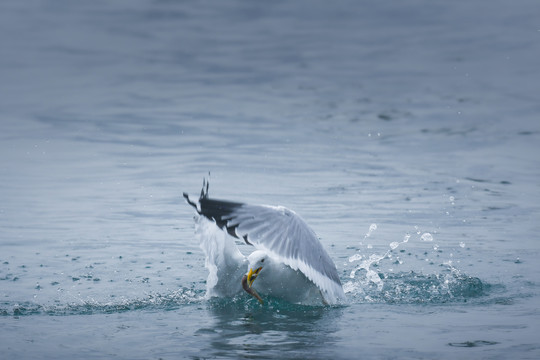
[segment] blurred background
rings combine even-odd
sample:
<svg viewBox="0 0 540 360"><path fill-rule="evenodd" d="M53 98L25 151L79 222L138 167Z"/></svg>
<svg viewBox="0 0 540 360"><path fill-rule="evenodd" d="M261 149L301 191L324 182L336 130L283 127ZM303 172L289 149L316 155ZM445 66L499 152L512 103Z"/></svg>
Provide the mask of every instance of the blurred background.
<svg viewBox="0 0 540 360"><path fill-rule="evenodd" d="M447 2L416 0L401 2L347 1L246 2L176 1L3 1L0 5L0 312L4 323L0 345L7 358L33 357L38 354L70 358L75 354L127 358L282 356L278 349L289 349L293 357L315 356L305 337L315 339L321 357L346 358L348 353L361 347L367 356L382 358L402 350L412 357L495 356L535 357L538 353L538 263L540 223L540 66L540 6L537 0ZM335 262L352 302L350 308L298 318L297 310L277 318L271 310L260 312L254 304L221 312L204 300L206 269L194 232L193 213L180 196L183 191L196 195L209 171L211 197L286 206L298 212L314 229ZM149 335L160 340L142 350L137 348ZM78 330L66 335L67 324L78 324ZM419 315L422 327L413 326ZM82 347L80 339L93 339ZM408 339L408 346L394 340ZM373 283L372 272L381 280Z"/></svg>

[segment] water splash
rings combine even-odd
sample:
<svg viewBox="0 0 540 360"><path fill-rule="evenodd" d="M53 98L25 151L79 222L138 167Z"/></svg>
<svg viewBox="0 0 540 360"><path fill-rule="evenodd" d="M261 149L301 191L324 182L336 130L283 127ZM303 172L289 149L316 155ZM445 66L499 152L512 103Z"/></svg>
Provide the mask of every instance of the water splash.
<svg viewBox="0 0 540 360"><path fill-rule="evenodd" d="M402 240L389 243L388 248L384 253L365 255L361 249L348 258L349 263L354 263L354 268L350 271L349 278L343 285L345 292L352 302L401 303L440 303L465 301L485 295L489 286L477 278L462 274L453 264L452 259L442 260L437 265L433 259L439 257L442 252L438 243L429 248L434 257L430 258L428 250L419 250L407 251L413 263L408 265L409 271L398 271L397 267L403 264L402 254L406 253L404 249L398 249L409 243L411 236L408 232ZM425 248L424 242L433 242L433 236L427 232L422 233L416 226L415 231L419 236L415 245L419 245ZM435 271L430 274L423 274L425 266L431 266ZM370 227L368 234L372 235L374 228ZM412 253L419 252L420 256ZM420 264L417 260L423 260ZM460 248L464 247L461 242ZM452 252L450 258L454 257Z"/></svg>
<svg viewBox="0 0 540 360"><path fill-rule="evenodd" d="M56 316L106 314L140 310L174 310L185 305L202 302L204 298L203 294L199 291L186 288L182 288L165 294L152 293L143 298L129 299L125 298L107 302L102 302L92 299L79 299L75 302L69 303L40 304L31 302L4 302L0 303L0 316L12 316L45 315Z"/></svg>
<svg viewBox="0 0 540 360"><path fill-rule="evenodd" d="M349 282L343 285L352 302L364 302L394 304L441 304L451 302L464 302L486 295L490 286L484 283L478 278L453 272L426 275L421 273L410 271L412 272L387 273L376 273L379 278L375 286L366 286L365 281L357 283Z"/></svg>
<svg viewBox="0 0 540 360"><path fill-rule="evenodd" d="M369 237L370 237L373 232L377 229L377 224L373 223L374 224L371 224L369 228L367 233L364 236L364 241Z"/></svg>
<svg viewBox="0 0 540 360"><path fill-rule="evenodd" d="M195 236L199 243L201 249L205 255L205 266L208 270L208 276L206 282L206 298L209 299L213 297L232 297L239 293L243 293L240 280L246 271L247 264L244 257L237 247L234 239L216 226L215 223L201 216L195 216Z"/></svg>
<svg viewBox="0 0 540 360"><path fill-rule="evenodd" d="M409 242L410 235L407 233L401 242L394 241L389 244L390 249L382 255L371 254L368 258L359 263L351 272L349 278L354 279L357 272L361 270L365 271L363 285L371 286L373 283L379 290L382 289L383 284L378 274L370 268L378 263L382 260L389 256L392 250L394 250L398 248L400 244ZM361 255L360 250L349 258L349 262L355 262L363 259L363 256ZM377 224L371 224L368 231L364 237L364 239L370 236L377 228ZM345 283L345 292L352 291L350 283Z"/></svg>
<svg viewBox="0 0 540 360"><path fill-rule="evenodd" d="M364 273L361 279L354 283L350 281L345 283L343 286L346 294L354 292L358 286L365 288L372 286L375 286L380 292L382 289L384 284L379 276L375 271L371 269L372 265L377 263L386 257L389 253L388 251L382 255L371 254L368 258L365 258L358 252L349 258L350 263L362 260L351 272L349 276L351 279L355 279L357 272L362 270ZM377 224L371 224L368 231L364 237L364 240L370 236L377 228Z"/></svg>
<svg viewBox="0 0 540 360"><path fill-rule="evenodd" d="M370 258L365 259L353 270L351 272L349 278L354 279L358 271L363 270L364 272L362 278L355 283L353 283L350 281L344 284L344 290L346 294L354 291L354 288L358 287L359 285L363 288L367 288L371 286L375 286L380 292L384 285L384 284L377 272L371 269L372 264L377 263L385 257L387 254L380 256L373 254L368 257Z"/></svg>

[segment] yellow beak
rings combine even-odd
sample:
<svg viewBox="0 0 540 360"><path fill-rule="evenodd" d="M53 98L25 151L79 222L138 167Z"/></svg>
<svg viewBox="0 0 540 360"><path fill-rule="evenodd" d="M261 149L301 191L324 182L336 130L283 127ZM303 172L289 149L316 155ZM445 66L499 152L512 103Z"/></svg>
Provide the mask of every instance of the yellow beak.
<svg viewBox="0 0 540 360"><path fill-rule="evenodd" d="M262 267L260 267L254 271L250 267L250 269L247 275L247 281L250 288L262 269Z"/></svg>

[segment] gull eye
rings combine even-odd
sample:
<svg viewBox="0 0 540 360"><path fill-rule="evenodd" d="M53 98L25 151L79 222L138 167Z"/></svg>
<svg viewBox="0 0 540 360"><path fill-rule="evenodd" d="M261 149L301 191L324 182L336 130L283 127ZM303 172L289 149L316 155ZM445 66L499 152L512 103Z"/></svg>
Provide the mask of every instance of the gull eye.
<svg viewBox="0 0 540 360"><path fill-rule="evenodd" d="M264 259L265 258L261 259L261 263L262 263L266 260Z"/></svg>

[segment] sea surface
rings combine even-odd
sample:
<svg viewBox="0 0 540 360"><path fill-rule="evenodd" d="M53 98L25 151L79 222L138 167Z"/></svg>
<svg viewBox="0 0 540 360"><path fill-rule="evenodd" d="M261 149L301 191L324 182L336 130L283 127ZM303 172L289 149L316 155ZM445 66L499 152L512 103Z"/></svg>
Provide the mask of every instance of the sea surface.
<svg viewBox="0 0 540 360"><path fill-rule="evenodd" d="M540 25L538 0L408 1L130 1L4 0L0 4L0 353L2 359L495 359L540 359ZM263 306L245 293L233 298L207 298L205 258L196 237L194 211L182 198L182 191L196 196L210 172L210 197L257 204L283 205L297 212L313 228L336 265L349 302L343 306L307 307L270 299ZM238 245L245 255L252 249Z"/></svg>

